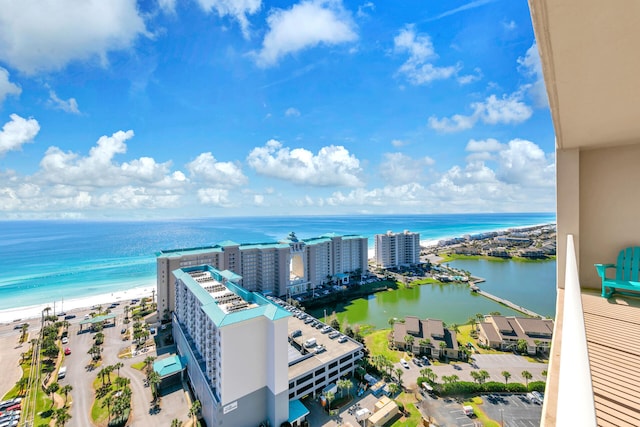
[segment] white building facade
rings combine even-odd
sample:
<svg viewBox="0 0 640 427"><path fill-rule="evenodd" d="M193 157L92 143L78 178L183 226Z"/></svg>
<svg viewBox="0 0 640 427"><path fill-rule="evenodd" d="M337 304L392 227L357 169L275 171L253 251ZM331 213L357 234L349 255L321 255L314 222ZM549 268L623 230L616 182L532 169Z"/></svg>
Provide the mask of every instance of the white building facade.
<svg viewBox="0 0 640 427"><path fill-rule="evenodd" d="M196 399L200 400L202 407L201 413L208 426L257 426L263 423L276 426L289 420L289 403L287 349L288 320L290 313L257 293L247 291L229 280L235 274L206 266L181 268L172 272L176 278L175 293L175 310L173 316L173 333L179 355L186 361L186 371Z"/></svg>
<svg viewBox="0 0 640 427"><path fill-rule="evenodd" d="M375 256L376 264L382 268L393 268L405 265L418 264L420 261L420 234L406 230L401 233L393 233L391 230L384 234L375 234Z"/></svg>

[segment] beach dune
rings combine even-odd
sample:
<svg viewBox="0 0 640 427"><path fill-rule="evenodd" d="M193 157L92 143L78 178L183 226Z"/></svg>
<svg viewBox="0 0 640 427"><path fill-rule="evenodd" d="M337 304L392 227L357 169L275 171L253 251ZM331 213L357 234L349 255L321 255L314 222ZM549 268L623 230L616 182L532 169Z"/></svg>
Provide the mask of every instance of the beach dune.
<svg viewBox="0 0 640 427"><path fill-rule="evenodd" d="M115 302L130 302L131 299L139 299L143 297L151 297L155 288L155 283L143 286L121 291L77 298L61 301L53 301L50 303L0 310L0 323L9 323L13 321L31 319L40 317L47 307L51 308L51 314L55 314L54 311L58 313L62 311L70 313L91 307L97 305L105 306Z"/></svg>

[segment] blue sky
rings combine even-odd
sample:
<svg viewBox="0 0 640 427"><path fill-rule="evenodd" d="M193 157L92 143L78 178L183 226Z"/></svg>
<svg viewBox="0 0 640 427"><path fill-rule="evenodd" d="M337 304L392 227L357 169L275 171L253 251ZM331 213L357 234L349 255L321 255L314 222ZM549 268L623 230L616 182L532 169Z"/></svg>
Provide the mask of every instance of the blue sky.
<svg viewBox="0 0 640 427"><path fill-rule="evenodd" d="M496 212L549 212L555 210L554 134L526 0L414 1L393 2L320 0L273 2L257 0L171 0L47 1L3 1L0 10L0 218L153 218L306 214Z"/></svg>

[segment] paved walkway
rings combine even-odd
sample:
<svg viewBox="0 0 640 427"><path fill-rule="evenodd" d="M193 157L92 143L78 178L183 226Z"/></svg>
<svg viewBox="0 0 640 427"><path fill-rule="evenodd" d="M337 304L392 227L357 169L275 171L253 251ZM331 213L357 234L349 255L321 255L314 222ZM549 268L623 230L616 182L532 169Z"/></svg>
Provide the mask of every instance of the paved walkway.
<svg viewBox="0 0 640 427"><path fill-rule="evenodd" d="M510 301L500 297L498 297L485 291L478 289L476 293L490 299L507 306L517 311L521 312L530 316L541 318L545 318L545 316L541 315L523 307L516 304Z"/></svg>

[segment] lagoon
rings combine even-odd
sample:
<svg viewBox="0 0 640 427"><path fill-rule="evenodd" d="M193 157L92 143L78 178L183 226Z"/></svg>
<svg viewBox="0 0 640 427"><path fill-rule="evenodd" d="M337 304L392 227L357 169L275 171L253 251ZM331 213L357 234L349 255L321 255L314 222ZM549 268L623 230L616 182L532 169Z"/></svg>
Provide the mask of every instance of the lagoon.
<svg viewBox="0 0 640 427"><path fill-rule="evenodd" d="M426 318L440 319L449 324L464 324L477 313L487 314L497 311L504 315L521 315L520 313L470 291L468 286L463 284L427 284L410 288L379 292L368 297L322 307L309 311L312 315L323 319L325 312L329 316L335 311L342 326L345 321L351 325L371 325L378 329L389 328L388 320L393 317L400 318L410 315ZM535 262L517 262L513 261L493 262L480 259L478 260L458 260L447 263L452 267L470 271L474 275L487 279L480 287L490 293L507 299L524 307L546 316L555 316L555 261Z"/></svg>

